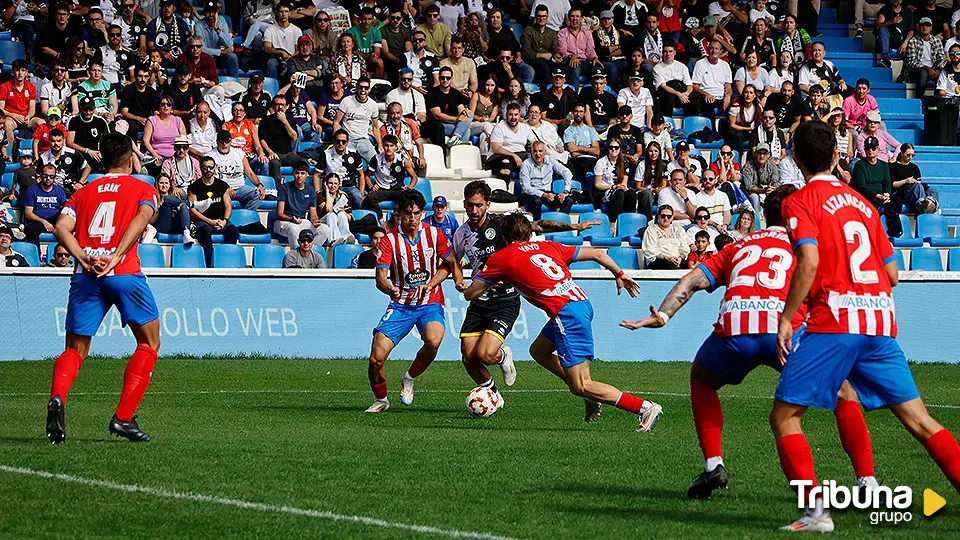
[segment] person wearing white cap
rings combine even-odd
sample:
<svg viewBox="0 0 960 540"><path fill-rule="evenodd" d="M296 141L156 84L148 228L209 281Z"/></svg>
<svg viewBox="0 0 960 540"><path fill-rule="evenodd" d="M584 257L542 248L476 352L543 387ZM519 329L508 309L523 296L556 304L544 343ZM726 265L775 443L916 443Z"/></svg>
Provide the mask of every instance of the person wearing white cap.
<svg viewBox="0 0 960 540"><path fill-rule="evenodd" d="M627 64L626 55L626 36L614 24L614 12L610 9L602 11L599 16L600 26L593 32L595 51L599 59L603 64L609 81L615 85L619 84L620 72Z"/></svg>
<svg viewBox="0 0 960 540"><path fill-rule="evenodd" d="M172 180L170 190L173 195L185 199L187 189L190 184L200 179L201 171L199 160L188 153L191 142L189 136L181 135L174 140L174 155L164 159L161 165L161 173L166 175Z"/></svg>
<svg viewBox="0 0 960 540"><path fill-rule="evenodd" d="M872 111L867 114L867 120L865 128L857 137L856 144L858 157L863 158L867 155L864 150L864 142L869 137L875 137L880 141L880 145L878 153L878 158L883 161L888 162L897 157L901 143L885 130L881 129L881 114L876 111ZM892 155L888 152L892 149L894 152Z"/></svg>
<svg viewBox="0 0 960 540"><path fill-rule="evenodd" d="M917 26L919 33L909 40L907 48L907 56L904 68L907 81L916 83L916 98L922 98L926 93L927 81L932 80L937 80L946 62L946 57L941 39L934 39L932 34L933 24L929 17L922 17L919 21Z"/></svg>

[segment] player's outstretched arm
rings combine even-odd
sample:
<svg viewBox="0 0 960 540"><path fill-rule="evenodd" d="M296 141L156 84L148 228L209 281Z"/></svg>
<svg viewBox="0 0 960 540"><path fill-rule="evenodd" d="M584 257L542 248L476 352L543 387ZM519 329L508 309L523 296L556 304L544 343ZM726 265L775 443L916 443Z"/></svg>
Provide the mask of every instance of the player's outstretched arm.
<svg viewBox="0 0 960 540"><path fill-rule="evenodd" d="M616 279L616 283L618 296L624 288L631 297L635 299L641 287L629 276L622 271L613 259L608 256L606 252L593 248L582 248L577 251L575 260L580 261L591 260L595 261L612 273Z"/></svg>
<svg viewBox="0 0 960 540"><path fill-rule="evenodd" d="M786 362L787 356L791 350L793 333L792 320L797 311L806 298L814 281L819 263L819 251L817 245L813 243L804 243L796 248L795 253L797 259L796 268L792 277L787 299L780 320L778 335L778 355L782 363Z"/></svg>
<svg viewBox="0 0 960 540"><path fill-rule="evenodd" d="M560 222L553 220L541 220L533 222L533 232L544 232L548 233L555 232L561 232L574 230L583 231L595 225L598 225L602 222L598 220L590 220L574 224Z"/></svg>
<svg viewBox="0 0 960 540"><path fill-rule="evenodd" d="M710 284L702 269L695 268L678 281L666 296L658 309L650 304L650 315L642 320L623 320L619 326L633 330L646 327L657 328L664 326L668 321L697 291L708 289Z"/></svg>
<svg viewBox="0 0 960 540"><path fill-rule="evenodd" d="M112 257L102 269L96 263L97 277L103 277L113 270L122 260L124 256L132 247L138 243L146 227L153 218L156 211L151 205L141 204L139 207L136 215L124 233Z"/></svg>
<svg viewBox="0 0 960 540"><path fill-rule="evenodd" d="M490 282L474 277L470 285L464 293L465 300L472 301L478 298L495 285L495 283Z"/></svg>
<svg viewBox="0 0 960 540"><path fill-rule="evenodd" d="M93 267L94 261L87 253L83 251L73 234L76 224L75 218L69 212L63 212L59 218L54 229L54 234L57 240L85 270L89 272Z"/></svg>

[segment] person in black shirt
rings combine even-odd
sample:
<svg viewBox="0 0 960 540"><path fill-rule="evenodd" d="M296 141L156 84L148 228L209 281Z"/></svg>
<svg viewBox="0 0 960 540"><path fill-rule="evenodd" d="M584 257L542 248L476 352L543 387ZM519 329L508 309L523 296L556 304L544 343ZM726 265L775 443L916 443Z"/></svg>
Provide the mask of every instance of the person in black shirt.
<svg viewBox="0 0 960 540"><path fill-rule="evenodd" d="M229 221L232 213L231 198L231 187L224 181L216 178L216 161L211 157L205 156L200 160L202 175L200 179L191 183L187 190L189 203L210 200L210 206L201 213L191 204L190 212L194 231L192 235L203 248L207 268L212 268L213 248L211 237L214 234L222 234L224 238L224 243L236 244L239 237L238 228Z"/></svg>
<svg viewBox="0 0 960 540"><path fill-rule="evenodd" d="M358 255L351 263L351 267L362 269L371 269L375 268L379 255L379 244L386 235L386 231L381 227L376 227L371 235L371 248Z"/></svg>
<svg viewBox="0 0 960 540"><path fill-rule="evenodd" d="M503 25L503 11L499 9L493 9L487 16L488 45L485 54L487 64L477 69L481 70L490 69L501 61L499 59L505 50L509 50L512 58L511 64L512 74L525 83L533 83L535 72L533 67L522 62L521 53L521 47L517 37L510 29ZM498 83L502 82L505 89L508 79L501 81L499 73L495 73L498 79ZM479 70L478 77L483 78Z"/></svg>
<svg viewBox="0 0 960 540"><path fill-rule="evenodd" d="M271 99L269 94L263 91L264 76L258 72L250 76L248 91L241 96L240 100L244 105L246 109L248 118L257 123L266 115L268 110L271 106Z"/></svg>
<svg viewBox="0 0 960 540"><path fill-rule="evenodd" d="M469 132L471 119L468 100L463 93L456 90L451 87L453 71L450 67L445 66L439 69L439 86L430 90L425 100L429 121L424 127L425 135L435 141L443 141L443 134L450 137L447 147L469 142Z"/></svg>
<svg viewBox="0 0 960 540"><path fill-rule="evenodd" d="M937 6L937 0L926 0L923 2L917 2L913 3L916 7L913 13L913 17L914 21L919 21L925 17L930 18L932 22L932 30L931 34L939 38L944 39L951 36L949 24L951 17L950 11Z"/></svg>
<svg viewBox="0 0 960 540"><path fill-rule="evenodd" d="M574 91L565 86L566 78L565 70L557 68L552 72L552 87L541 97L541 104L546 112L544 120L557 125L558 131L561 136L563 131L570 123L569 116L572 111L573 105L577 103L577 97Z"/></svg>
<svg viewBox="0 0 960 540"><path fill-rule="evenodd" d="M607 132L607 141L619 140L621 143L621 152L625 162L630 166L631 176L633 170L642 156L643 148L643 137L640 129L631 124L632 116L632 111L631 107L627 105L622 105L618 111L618 124L610 127Z"/></svg>
<svg viewBox="0 0 960 540"><path fill-rule="evenodd" d="M617 100L615 96L605 90L607 83L606 73L599 71L592 76L592 86L581 89L578 102L585 104L587 108L587 124L591 126L600 134L606 132L609 127L617 122Z"/></svg>
<svg viewBox="0 0 960 540"><path fill-rule="evenodd" d="M164 87L161 96L169 96L174 100L173 114L183 119L184 123L188 125L190 120L193 116L195 107L203 100L199 87L197 85L190 83L191 75L191 68L189 64L185 63L177 66L174 79Z"/></svg>
<svg viewBox="0 0 960 540"><path fill-rule="evenodd" d="M95 115L95 104L93 99L88 96L79 101L80 115L72 118L67 127L67 146L79 152L98 166L100 163L99 140L101 136L109 132L108 125L103 118Z"/></svg>
<svg viewBox="0 0 960 540"><path fill-rule="evenodd" d="M496 57L487 64L478 69L478 76L479 80L485 80L487 74L491 74L496 78L498 90L501 94L505 93L511 79L516 78L523 80L521 74L523 65L517 63L516 56L509 48L502 48Z"/></svg>
<svg viewBox="0 0 960 540"><path fill-rule="evenodd" d="M293 166L306 160L295 153L294 143L297 139L297 133L286 114L287 108L287 99L285 95L279 94L273 98L273 105L268 116L264 117L261 121L258 129L262 147L269 160L269 174L275 179L277 186L281 184L282 177L280 171L281 166Z"/></svg>
<svg viewBox="0 0 960 540"><path fill-rule="evenodd" d="M915 156L915 147L909 143L902 143L897 159L889 164L890 178L893 187L903 203L919 214L936 212L939 206L939 192L937 188L931 187L927 184L922 182L922 175L918 166L912 161Z"/></svg>
<svg viewBox="0 0 960 540"><path fill-rule="evenodd" d="M800 99L796 97L794 84L790 81L784 81L781 86L781 92L771 95L767 101L766 109L774 111L777 117L777 127L784 130L789 130L787 137L788 141L790 136L799 125L801 119L804 115L806 110L806 106Z"/></svg>
<svg viewBox="0 0 960 540"><path fill-rule="evenodd" d="M124 87L120 95L120 117L127 119L130 127L127 134L134 138L141 132L149 118L156 111L158 99L158 92L148 85L150 74L148 66L142 65L137 68L134 84Z"/></svg>
<svg viewBox="0 0 960 540"><path fill-rule="evenodd" d="M73 34L68 27L70 16L70 9L67 4L59 3L54 6L54 16L37 31L35 44L36 62L52 67L54 61L66 48L66 40Z"/></svg>

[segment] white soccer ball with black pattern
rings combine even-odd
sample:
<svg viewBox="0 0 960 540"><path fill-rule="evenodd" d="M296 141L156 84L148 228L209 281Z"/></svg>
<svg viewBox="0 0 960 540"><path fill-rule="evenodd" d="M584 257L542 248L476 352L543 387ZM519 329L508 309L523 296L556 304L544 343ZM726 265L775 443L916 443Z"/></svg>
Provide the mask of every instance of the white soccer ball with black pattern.
<svg viewBox="0 0 960 540"><path fill-rule="evenodd" d="M476 387L468 393L466 400L466 406L468 411L472 416L484 418L491 416L497 411L496 397L490 389L482 387Z"/></svg>

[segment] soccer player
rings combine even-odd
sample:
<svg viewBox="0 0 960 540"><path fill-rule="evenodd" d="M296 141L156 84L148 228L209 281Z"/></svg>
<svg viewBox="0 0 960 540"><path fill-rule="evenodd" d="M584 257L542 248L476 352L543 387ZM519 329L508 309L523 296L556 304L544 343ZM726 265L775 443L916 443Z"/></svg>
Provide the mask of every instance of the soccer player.
<svg viewBox="0 0 960 540"><path fill-rule="evenodd" d="M776 335L779 319L795 264L790 243L783 225L781 206L784 199L797 189L792 186L782 186L767 196L763 208L768 228L748 235L695 268L681 279L666 296L658 309L651 305L649 316L639 321L623 321L620 325L630 329L663 327L698 290L712 291L719 287L726 287L720 314L713 332L698 350L690 372L691 402L697 434L705 461L705 470L688 489L688 497L707 499L716 488L726 488L728 481L722 450L723 413L717 391L725 385L737 385L755 368L766 365L780 371ZM842 445L852 460L859 485L864 487L877 486L870 436L856 394L848 384L843 385L835 412ZM801 334L807 311L801 307L791 320L797 340Z"/></svg>
<svg viewBox="0 0 960 540"><path fill-rule="evenodd" d="M443 338L445 329L443 308L444 296L440 284L449 274L452 251L446 238L441 230L422 222L425 203L423 195L416 190L404 189L396 201L399 218L399 226L390 230L380 242L380 252L376 268L376 283L379 290L390 297L391 301L385 313L374 330L368 372L371 387L376 399L365 413L380 413L389 409L386 378L384 364L390 353L415 326L424 342L414 361L402 378L400 398L404 405L412 404L414 396L414 379L426 370L435 358Z"/></svg>
<svg viewBox="0 0 960 540"><path fill-rule="evenodd" d="M56 225L54 233L59 243L69 251L77 263L71 281L66 320L66 349L55 362L47 419L47 435L52 444L64 443L66 437L64 413L67 395L89 350L91 339L111 306L117 307L124 325L129 325L138 346L127 364L120 401L109 424L109 432L134 442L148 442L151 437L140 428L133 415L148 387L157 358L160 336L157 305L140 267L137 244L146 226L155 216L158 200L157 192L152 186L130 176L134 158L131 138L118 134L106 134L100 140L100 151L107 174L79 189L66 204Z"/></svg>
<svg viewBox="0 0 960 540"><path fill-rule="evenodd" d="M781 464L788 480L816 482L812 452L801 428L801 419L807 407L834 409L837 404L837 392L845 379L849 380L867 410L887 406L912 435L919 440L956 489L960 492L960 446L954 436L929 415L920 397L905 356L895 340L897 326L891 288L898 283L898 271L893 250L874 206L843 182L831 175L839 158L830 126L820 122L807 122L798 127L794 141L794 157L808 185L784 200L783 217L798 260L779 326L778 347L785 365L780 377L770 418ZM835 528L829 513L823 510L822 499L807 508L805 515L783 530L829 532ZM795 348L792 344L793 328L790 321L805 299L809 306L808 328Z"/></svg>
<svg viewBox="0 0 960 540"><path fill-rule="evenodd" d="M469 376L481 387L490 388L502 406L502 399L487 366L497 364L501 367L505 384L510 387L515 383L517 375L510 348L504 344L520 313L520 295L511 284L499 284L469 304L460 333L462 360ZM464 205L468 220L455 231L453 238L454 261L453 276L457 290L461 292L467 290L467 284L463 281L460 262L466 255L475 274L481 270L490 256L507 245L502 232L502 214L489 214L492 190L486 182L477 179L464 187ZM584 230L600 221L587 221L573 225L550 220L540 220L533 225L535 231L554 232L572 230Z"/></svg>
<svg viewBox="0 0 960 540"><path fill-rule="evenodd" d="M508 245L490 256L484 269L475 275L464 295L468 301L476 300L500 282L511 283L535 306L543 310L549 319L530 349L531 356L540 364L566 382L572 393L598 404L610 404L638 415L639 431L650 431L663 410L660 405L619 390L613 386L590 379L590 362L594 357L594 343L592 333L593 308L585 292L573 281L568 265L578 260L594 260L615 275L618 295L624 288L630 296L635 298L640 286L626 275L606 253L596 249L565 246L555 242L530 242L534 226L519 212L502 217L502 233Z"/></svg>

